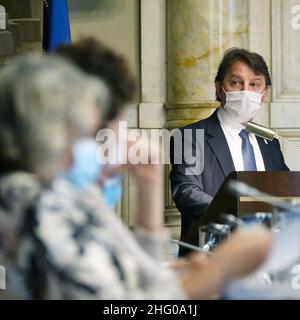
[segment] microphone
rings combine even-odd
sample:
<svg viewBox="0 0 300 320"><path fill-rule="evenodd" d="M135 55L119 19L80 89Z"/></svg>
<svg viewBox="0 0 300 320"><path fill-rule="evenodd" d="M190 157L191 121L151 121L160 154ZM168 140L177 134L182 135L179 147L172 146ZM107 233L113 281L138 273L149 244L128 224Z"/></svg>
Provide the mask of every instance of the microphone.
<svg viewBox="0 0 300 320"><path fill-rule="evenodd" d="M264 139L270 140L271 141L275 138L289 143L295 147L299 149L300 149L300 146L294 142L281 136L275 131L271 129L255 123L249 121L249 122L246 123L246 131L247 131L256 135Z"/></svg>
<svg viewBox="0 0 300 320"><path fill-rule="evenodd" d="M275 207L291 212L298 214L300 214L300 210L299 206L291 204L290 202L283 200L282 200L271 195L260 191L255 188L251 187L246 184L242 182L238 182L234 180L228 182L228 190L232 193L237 194L241 196L249 196L260 202L264 202L269 204Z"/></svg>
<svg viewBox="0 0 300 320"><path fill-rule="evenodd" d="M278 138L276 131L258 124L252 122L248 122L246 123L246 127L245 129L249 132L254 134L264 139L270 140L271 142L274 138Z"/></svg>

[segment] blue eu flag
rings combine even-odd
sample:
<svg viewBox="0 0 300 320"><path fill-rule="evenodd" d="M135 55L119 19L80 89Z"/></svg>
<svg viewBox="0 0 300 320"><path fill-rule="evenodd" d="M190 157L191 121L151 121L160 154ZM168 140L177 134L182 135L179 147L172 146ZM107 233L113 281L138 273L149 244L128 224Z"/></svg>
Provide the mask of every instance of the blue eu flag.
<svg viewBox="0 0 300 320"><path fill-rule="evenodd" d="M44 0L44 12L43 45L43 49L47 52L54 50L60 45L66 43L71 43L71 37L69 20L68 7L67 0Z"/></svg>

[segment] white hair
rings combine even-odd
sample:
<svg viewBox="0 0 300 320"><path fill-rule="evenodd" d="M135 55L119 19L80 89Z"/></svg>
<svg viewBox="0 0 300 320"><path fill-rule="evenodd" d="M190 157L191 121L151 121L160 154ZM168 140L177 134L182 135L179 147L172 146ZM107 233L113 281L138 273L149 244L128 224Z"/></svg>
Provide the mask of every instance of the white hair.
<svg viewBox="0 0 300 320"><path fill-rule="evenodd" d="M24 170L43 175L57 167L58 161L71 143L71 139L92 135L100 124L100 117L104 117L109 101L109 94L106 85L98 80L84 74L72 65L61 58L46 56L29 55L17 59L2 69L0 73L0 170Z"/></svg>

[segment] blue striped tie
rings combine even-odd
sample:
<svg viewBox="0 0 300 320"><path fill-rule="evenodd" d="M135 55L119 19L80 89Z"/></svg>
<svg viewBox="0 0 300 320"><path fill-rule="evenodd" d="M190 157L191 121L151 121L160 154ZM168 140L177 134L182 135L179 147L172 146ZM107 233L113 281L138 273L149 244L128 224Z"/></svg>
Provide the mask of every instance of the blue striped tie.
<svg viewBox="0 0 300 320"><path fill-rule="evenodd" d="M244 166L244 170L247 171L256 171L257 169L256 165L255 158L254 150L250 142L249 135L249 134L246 130L242 129L239 135L242 139L242 151Z"/></svg>

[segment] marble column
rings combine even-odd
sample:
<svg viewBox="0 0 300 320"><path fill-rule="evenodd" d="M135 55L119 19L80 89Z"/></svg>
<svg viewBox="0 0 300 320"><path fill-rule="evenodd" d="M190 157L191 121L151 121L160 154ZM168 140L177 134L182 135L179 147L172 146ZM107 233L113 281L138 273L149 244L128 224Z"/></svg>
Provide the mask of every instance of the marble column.
<svg viewBox="0 0 300 320"><path fill-rule="evenodd" d="M232 47L238 47L249 48L249 35L250 5L248 0L167 0L167 80L166 127L170 129L183 126L207 117L218 107L215 97L214 80L220 61L225 51ZM166 208L165 213L166 225L170 230L173 237L179 237L180 225L179 214L174 204L170 190L169 173L166 169Z"/></svg>
<svg viewBox="0 0 300 320"><path fill-rule="evenodd" d="M168 48L167 58L168 63L167 86L168 102L167 107L167 127L172 128L184 125L209 116L218 105L215 101L214 79L221 57L228 48L235 47L249 48L249 0L168 0L167 6Z"/></svg>

